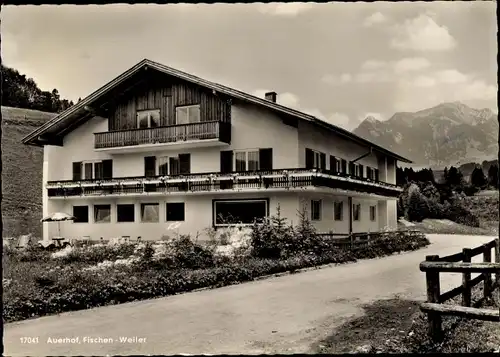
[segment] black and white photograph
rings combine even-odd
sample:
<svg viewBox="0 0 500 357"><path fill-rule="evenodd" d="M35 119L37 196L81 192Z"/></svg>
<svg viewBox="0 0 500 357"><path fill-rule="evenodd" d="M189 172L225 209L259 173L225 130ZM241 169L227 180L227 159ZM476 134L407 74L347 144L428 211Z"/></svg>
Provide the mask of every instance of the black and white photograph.
<svg viewBox="0 0 500 357"><path fill-rule="evenodd" d="M361 2L324 2L7 5L1 6L1 167L3 356L208 355L434 353L500 353L500 299L498 49L497 1Z"/></svg>

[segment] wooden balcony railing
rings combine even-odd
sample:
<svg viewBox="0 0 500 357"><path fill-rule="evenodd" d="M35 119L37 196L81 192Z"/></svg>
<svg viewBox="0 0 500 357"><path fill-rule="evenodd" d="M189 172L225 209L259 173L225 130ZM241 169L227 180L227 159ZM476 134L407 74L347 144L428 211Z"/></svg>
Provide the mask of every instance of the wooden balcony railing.
<svg viewBox="0 0 500 357"><path fill-rule="evenodd" d="M376 194L385 196L396 197L402 192L402 188L388 183L363 179L340 173L335 174L327 171L302 169L290 169L268 170L249 172L221 173L203 173L169 176L139 177L119 177L110 179L74 181L70 180L62 181L49 181L46 186L50 197L63 196L98 195L162 192L166 193L173 192L189 192L256 189L266 189L273 188L284 189L316 187L334 188Z"/></svg>
<svg viewBox="0 0 500 357"><path fill-rule="evenodd" d="M134 146L146 144L150 144L171 143L195 140L218 139L223 142L230 143L230 123L214 121L201 122L152 128L132 129L95 133L95 148L97 149Z"/></svg>

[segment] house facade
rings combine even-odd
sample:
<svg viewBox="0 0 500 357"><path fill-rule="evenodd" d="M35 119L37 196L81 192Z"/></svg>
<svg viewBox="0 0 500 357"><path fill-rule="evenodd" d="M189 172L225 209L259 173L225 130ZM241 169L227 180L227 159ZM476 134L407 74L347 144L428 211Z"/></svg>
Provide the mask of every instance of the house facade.
<svg viewBox="0 0 500 357"><path fill-rule="evenodd" d="M230 224L250 224L255 219L275 214L279 205L282 216L294 223L298 222L298 211L304 211L319 231L347 234L355 232L372 232L397 228L396 201L402 189L396 186L396 161L410 161L350 133L311 116L276 104L276 93L268 93L264 99L207 81L148 60L143 61L42 126L22 140L25 144L44 146L43 181L43 213L64 212L75 215L75 221L61 223L61 235L67 238L109 239L124 236L153 240L174 232L204 239L208 227L220 228ZM57 235L57 226L44 223L43 240Z"/></svg>

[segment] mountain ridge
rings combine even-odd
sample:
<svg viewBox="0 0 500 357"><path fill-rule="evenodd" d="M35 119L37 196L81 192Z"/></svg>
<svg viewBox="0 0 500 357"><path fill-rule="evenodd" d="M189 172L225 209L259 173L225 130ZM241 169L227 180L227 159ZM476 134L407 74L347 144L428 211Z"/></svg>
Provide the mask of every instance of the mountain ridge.
<svg viewBox="0 0 500 357"><path fill-rule="evenodd" d="M498 158L498 114L488 108L478 109L472 108L460 102L444 102L433 107L413 112L398 112L391 116L388 120L382 121L372 117L368 117L356 128L351 132L410 159L418 165L440 167L455 165L460 165L467 162L490 160Z"/></svg>

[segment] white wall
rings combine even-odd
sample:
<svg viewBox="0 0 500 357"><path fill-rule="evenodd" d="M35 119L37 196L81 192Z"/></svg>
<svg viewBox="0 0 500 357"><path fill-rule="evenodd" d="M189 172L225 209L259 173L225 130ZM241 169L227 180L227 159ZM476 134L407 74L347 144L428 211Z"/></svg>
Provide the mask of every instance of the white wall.
<svg viewBox="0 0 500 357"><path fill-rule="evenodd" d="M327 232L331 231L339 233L349 233L349 212L348 197L335 195L310 193L311 194L300 194L299 207L305 207L309 219L311 219L311 200L316 200L321 199L322 203L322 216L320 221L311 221L318 232ZM371 221L369 207L372 205L377 206L377 200L353 197L352 204L361 204L360 221L353 221L352 232L374 232L379 230L379 215L376 211L375 221ZM343 201L343 221L334 221L334 201Z"/></svg>
<svg viewBox="0 0 500 357"><path fill-rule="evenodd" d="M185 196L170 196L143 198L72 198L64 200L50 200L50 209L72 214L74 205L89 205L89 223L61 222L61 235L67 238L78 238L84 236L89 236L93 239L108 239L125 235L131 236L134 241L139 235L145 240L153 240L160 239L163 234L190 234L194 239L199 233L199 239L207 239L206 229L212 226L212 199L242 199L269 198L269 207L270 215L275 215L278 205L280 205L282 217L296 219L296 213L298 209L298 200L295 194L289 193L267 194L263 192L259 194L228 194ZM166 202L185 202L185 221L181 222L179 228L173 231L168 231L167 227L173 222L166 222ZM159 203L159 223L140 223L140 203L155 203ZM127 223L117 222L116 211L116 204L130 204L135 203L135 222ZM111 204L111 223L94 223L93 210L93 204ZM47 233L46 239L58 234L57 223L43 223Z"/></svg>
<svg viewBox="0 0 500 357"><path fill-rule="evenodd" d="M364 147L337 134L318 127L309 122L299 121L299 163L301 167L305 167L305 147L323 152L327 155L326 160L327 169L330 169L329 162L329 154L338 158L342 158L348 161L353 160L369 152L369 147ZM357 163L374 168L378 167L376 154L371 154L361 159Z"/></svg>

